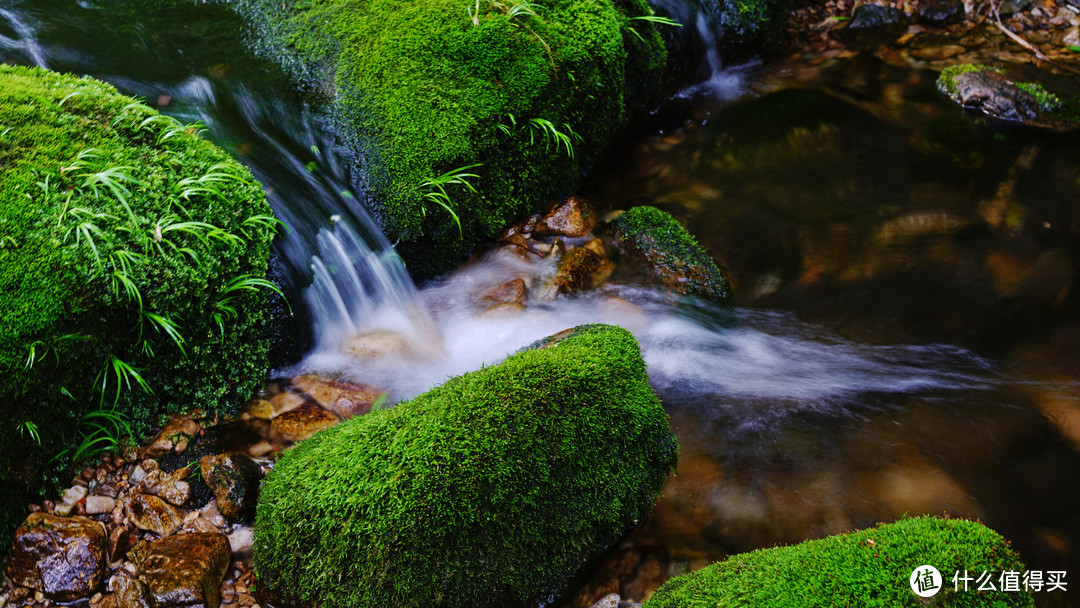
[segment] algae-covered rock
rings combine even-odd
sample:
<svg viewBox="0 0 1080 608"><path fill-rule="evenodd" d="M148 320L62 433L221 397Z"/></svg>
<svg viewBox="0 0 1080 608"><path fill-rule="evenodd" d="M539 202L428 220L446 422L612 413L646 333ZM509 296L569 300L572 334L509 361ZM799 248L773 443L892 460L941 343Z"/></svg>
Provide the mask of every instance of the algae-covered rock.
<svg viewBox="0 0 1080 608"><path fill-rule="evenodd" d="M57 478L84 438L102 425L118 436L128 429L103 417L83 419L91 410L114 409L136 434L145 433L163 412L189 408L226 412L251 395L264 378L267 362L265 292L258 288L266 272L273 222L263 192L247 170L187 127L157 113L100 81L0 64L0 311L0 395L4 395L0 424L0 484L0 523L18 520L46 477ZM91 448L105 445L100 435ZM11 529L0 525L0 536Z"/></svg>
<svg viewBox="0 0 1080 608"><path fill-rule="evenodd" d="M737 607L752 606L763 608L797 606L804 608L843 606L887 606L1024 607L1033 605L1032 593L1024 591L978 591L972 582L967 590L954 590L953 573L966 571L976 578L984 572L992 572L995 588L1000 587L999 577L1006 571L1022 577L1025 567L1004 538L982 524L964 520L919 517L785 547L764 549L734 556L700 570L671 579L646 602L643 608L684 608L691 606ZM915 594L909 584L913 572L924 565L934 566L943 577L940 591L927 601Z"/></svg>
<svg viewBox="0 0 1080 608"><path fill-rule="evenodd" d="M368 189L384 229L415 274L446 271L472 246L492 237L508 223L550 199L571 193L580 175L632 113L657 101L666 54L655 23L640 18L653 15L645 0L460 1L456 0L288 0L239 0L233 5L255 25L263 52L283 63L297 78L331 95L343 136L357 154L355 169Z"/></svg>
<svg viewBox="0 0 1080 608"><path fill-rule="evenodd" d="M651 510L656 494L676 461L677 446L661 404L651 389L637 343L626 329L595 325L578 327L552 346L517 353L501 364L454 378L440 387L394 407L352 419L321 432L285 454L263 483L255 527L255 562L259 584L289 604L333 607L452 607L536 606L563 590L584 562L623 535Z"/></svg>
<svg viewBox="0 0 1080 608"><path fill-rule="evenodd" d="M1036 82L1018 82L1008 77L1002 70L984 65L962 64L947 68L941 72L936 84L939 91L967 109L978 112L991 118L1060 131L1068 131L1080 127L1080 101L1063 98Z"/></svg>
<svg viewBox="0 0 1080 608"><path fill-rule="evenodd" d="M611 222L616 239L630 257L640 264L651 278L668 289L680 294L700 297L721 304L727 303L732 295L728 280L715 262L698 244L692 235L668 213L653 207L643 206L630 209Z"/></svg>

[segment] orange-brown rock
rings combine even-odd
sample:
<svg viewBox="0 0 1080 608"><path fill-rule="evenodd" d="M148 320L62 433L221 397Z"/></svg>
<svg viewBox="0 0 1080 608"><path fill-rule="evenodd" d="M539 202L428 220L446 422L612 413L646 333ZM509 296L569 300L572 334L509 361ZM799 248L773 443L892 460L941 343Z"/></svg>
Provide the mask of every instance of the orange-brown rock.
<svg viewBox="0 0 1080 608"><path fill-rule="evenodd" d="M153 495L133 493L124 500L124 507L128 514L129 520L140 529L148 531L160 536L165 536L171 534L180 528L183 523L183 515L180 510L158 497Z"/></svg>
<svg viewBox="0 0 1080 608"><path fill-rule="evenodd" d="M524 305L526 301L526 286L524 280L520 277L501 284L486 292L482 297L482 301L488 304L494 304L511 303L520 305Z"/></svg>
<svg viewBox="0 0 1080 608"><path fill-rule="evenodd" d="M191 492L190 485L186 482L160 470L155 470L146 474L140 481L135 491L144 494L150 494L163 499L172 505L181 506L190 498Z"/></svg>
<svg viewBox="0 0 1080 608"><path fill-rule="evenodd" d="M579 247L566 253L561 260L554 276L541 287L538 295L539 299L549 300L561 295L573 294L590 288L593 284L593 275L602 268L602 258L589 248Z"/></svg>
<svg viewBox="0 0 1080 608"><path fill-rule="evenodd" d="M149 543L135 564L140 572L140 578L149 589L153 605L157 608L192 608L196 607L217 608L220 604L220 589L229 563L230 551L229 541L224 534L212 533L193 533L174 535Z"/></svg>
<svg viewBox="0 0 1080 608"><path fill-rule="evenodd" d="M385 391L366 384L349 382L339 380L324 378L315 374L306 374L293 379L293 386L314 400L325 409L330 411L343 419L368 413L374 403Z"/></svg>
<svg viewBox="0 0 1080 608"><path fill-rule="evenodd" d="M300 441L309 437L318 431L336 424L340 421L337 416L319 407L313 403L308 402L296 408L274 417L271 422L271 432L283 439L290 441Z"/></svg>
<svg viewBox="0 0 1080 608"><path fill-rule="evenodd" d="M192 438L199 434L201 428L195 420L187 417L175 417L169 421L146 447L142 451L142 458L156 458L170 452L183 452Z"/></svg>
<svg viewBox="0 0 1080 608"><path fill-rule="evenodd" d="M89 597L102 582L106 566L105 557L107 538L105 528L99 523L83 517L61 517L39 512L30 514L15 532L15 540L8 558L7 575L17 585L37 590L53 601L70 602Z"/></svg>
<svg viewBox="0 0 1080 608"><path fill-rule="evenodd" d="M571 196L557 203L537 224L533 232L538 235L555 235L575 238L587 236L596 227L598 215L593 205L585 199L577 196Z"/></svg>

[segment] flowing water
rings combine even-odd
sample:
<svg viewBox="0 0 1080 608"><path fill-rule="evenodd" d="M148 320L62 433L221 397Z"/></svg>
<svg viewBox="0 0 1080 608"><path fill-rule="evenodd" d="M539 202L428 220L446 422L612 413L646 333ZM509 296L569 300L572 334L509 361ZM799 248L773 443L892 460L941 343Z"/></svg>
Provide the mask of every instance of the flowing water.
<svg viewBox="0 0 1080 608"><path fill-rule="evenodd" d="M460 373L495 363L536 339L586 321L618 324L634 331L681 443L679 475L668 481L654 515L613 551L580 591L577 603L602 588L639 600L666 578L740 551L818 537L922 512L979 518L1010 538L1032 568L1080 574L1080 326L1075 303L1080 155L1067 139L977 124L933 95L931 74L858 59L829 67L782 61L727 70L706 56L703 84L687 88L638 124L584 188L609 210L646 202L663 207L684 221L729 271L738 294L735 312L677 304L656 288L611 284L579 297L543 301L534 296L519 316L486 316L476 296L514 276L539 284L554 271L553 263L491 253L418 290L354 192L327 119L290 91L280 71L244 50L240 22L221 6L140 16L82 1L8 0L0 10L0 60L95 75L181 119L201 121L210 137L252 168L289 231L275 244L278 273L291 294L301 350L283 355L283 374L311 370L370 383L403 400ZM405 337L407 352L362 361L343 353L353 335L382 331ZM1072 593L1041 594L1040 605L1071 605ZM712 30L696 15L687 15L705 38Z"/></svg>

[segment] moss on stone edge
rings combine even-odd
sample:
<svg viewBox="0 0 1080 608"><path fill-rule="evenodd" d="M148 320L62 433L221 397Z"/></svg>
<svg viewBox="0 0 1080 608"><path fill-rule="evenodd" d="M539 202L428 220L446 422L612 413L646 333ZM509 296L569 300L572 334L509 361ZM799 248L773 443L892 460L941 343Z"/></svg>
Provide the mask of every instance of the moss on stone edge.
<svg viewBox="0 0 1080 608"><path fill-rule="evenodd" d="M394 407L352 419L319 433L284 455L263 483L255 527L255 562L258 581L293 605L336 607L459 607L534 606L563 590L586 559L618 539L649 512L663 482L677 461L677 444L659 400L651 390L638 346L629 332L616 326L584 326L550 348L517 353L499 365L455 377L436 389Z"/></svg>
<svg viewBox="0 0 1080 608"><path fill-rule="evenodd" d="M315 89L331 93L343 133L360 158L354 166L367 188L385 231L416 275L448 270L470 247L494 235L513 219L539 207L553 197L571 193L582 172L634 110L647 106L658 93L666 54L655 24L630 18L653 14L645 0L357 0L237 0L233 5L255 25L260 46ZM462 222L464 238L448 211L423 197L425 181L475 163L474 193L459 185L447 187L453 209ZM544 119L573 140L573 158L531 120ZM525 6L536 14L510 15Z"/></svg>
<svg viewBox="0 0 1080 608"><path fill-rule="evenodd" d="M938 91L950 97L955 99L957 93L955 79L962 74L985 71L989 71L997 73L1001 73L1000 69L987 66L980 64L959 64L944 68L941 72L936 82L936 86Z"/></svg>
<svg viewBox="0 0 1080 608"><path fill-rule="evenodd" d="M716 608L752 606L763 608L782 607L801 608L850 606L890 608L927 605L909 587L909 577L918 566L929 565L938 569L945 580L942 591L932 598L934 606L1015 608L1033 606L1032 594L1024 592L976 592L974 585L967 591L953 591L952 575L958 570L980 575L983 571L994 573L995 578L1005 571L1023 572L1024 566L1004 538L980 523L962 520L919 517L794 545L736 555L706 568L668 580L643 608Z"/></svg>
<svg viewBox="0 0 1080 608"><path fill-rule="evenodd" d="M611 227L619 243L635 258L654 274L654 278L672 290L682 294L699 297L720 304L727 304L731 296L729 281L713 260L702 248L688 231L668 213L651 206L640 206L629 209L611 222Z"/></svg>
<svg viewBox="0 0 1080 608"><path fill-rule="evenodd" d="M196 407L212 412L233 410L263 382L267 363L265 293L257 290L227 290L234 278L265 276L272 230L269 205L248 171L198 135L99 81L25 68L0 65L0 311L0 390L5 402L0 421L0 481L9 525L44 487L43 478L57 481L82 438L96 430L86 412L114 407L127 417L135 433L146 432L161 413ZM164 328L171 321L183 339L182 352ZM148 385L144 391L136 377L113 361L129 365ZM99 418L114 436L119 431Z"/></svg>

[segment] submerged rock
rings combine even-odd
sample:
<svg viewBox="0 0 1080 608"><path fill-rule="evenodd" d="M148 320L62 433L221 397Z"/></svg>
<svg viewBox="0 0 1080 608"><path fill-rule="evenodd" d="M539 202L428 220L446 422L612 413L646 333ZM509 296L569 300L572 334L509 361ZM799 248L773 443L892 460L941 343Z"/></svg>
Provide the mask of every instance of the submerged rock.
<svg viewBox="0 0 1080 608"><path fill-rule="evenodd" d="M614 219L611 224L617 241L630 259L641 265L649 278L678 294L696 296L720 304L727 304L732 296L728 279L712 259L697 243L693 236L670 215L653 207L644 206L632 208Z"/></svg>
<svg viewBox="0 0 1080 608"><path fill-rule="evenodd" d="M539 290L537 297L542 300L551 300L558 296L575 294L593 287L593 275L601 269L603 260L593 250L583 247L579 247L564 254L561 258L555 274Z"/></svg>
<svg viewBox="0 0 1080 608"><path fill-rule="evenodd" d="M676 462L677 446L660 402L651 389L638 346L629 331L612 326L583 326L570 331L554 347L517 353L499 365L462 375L408 402L344 422L287 451L264 481L255 528L255 560L259 581L288 605L417 607L536 606L567 587L581 566L640 521L651 509L659 488Z"/></svg>
<svg viewBox="0 0 1080 608"><path fill-rule="evenodd" d="M525 283L523 279L519 277L501 284L486 292L481 299L486 303L494 305L509 303L515 304L523 306L526 302L527 292Z"/></svg>
<svg viewBox="0 0 1080 608"><path fill-rule="evenodd" d="M100 523L81 517L61 517L40 512L30 514L16 531L14 543L8 558L7 575L15 584L37 590L53 601L70 602L89 597L101 583L105 570L105 554L107 539L105 529Z"/></svg>
<svg viewBox="0 0 1080 608"><path fill-rule="evenodd" d="M881 45L887 45L897 40L907 29L906 21L903 13L898 9L891 6L875 4L860 4L854 11L851 18L846 27L834 29L835 35L843 42L849 46L868 49Z"/></svg>
<svg viewBox="0 0 1080 608"><path fill-rule="evenodd" d="M978 112L991 118L1061 131L1072 130L1079 126L1076 102L1064 100L1037 83L1013 82L1000 70L983 65L963 64L947 68L942 71L937 81L938 90L967 109Z"/></svg>

